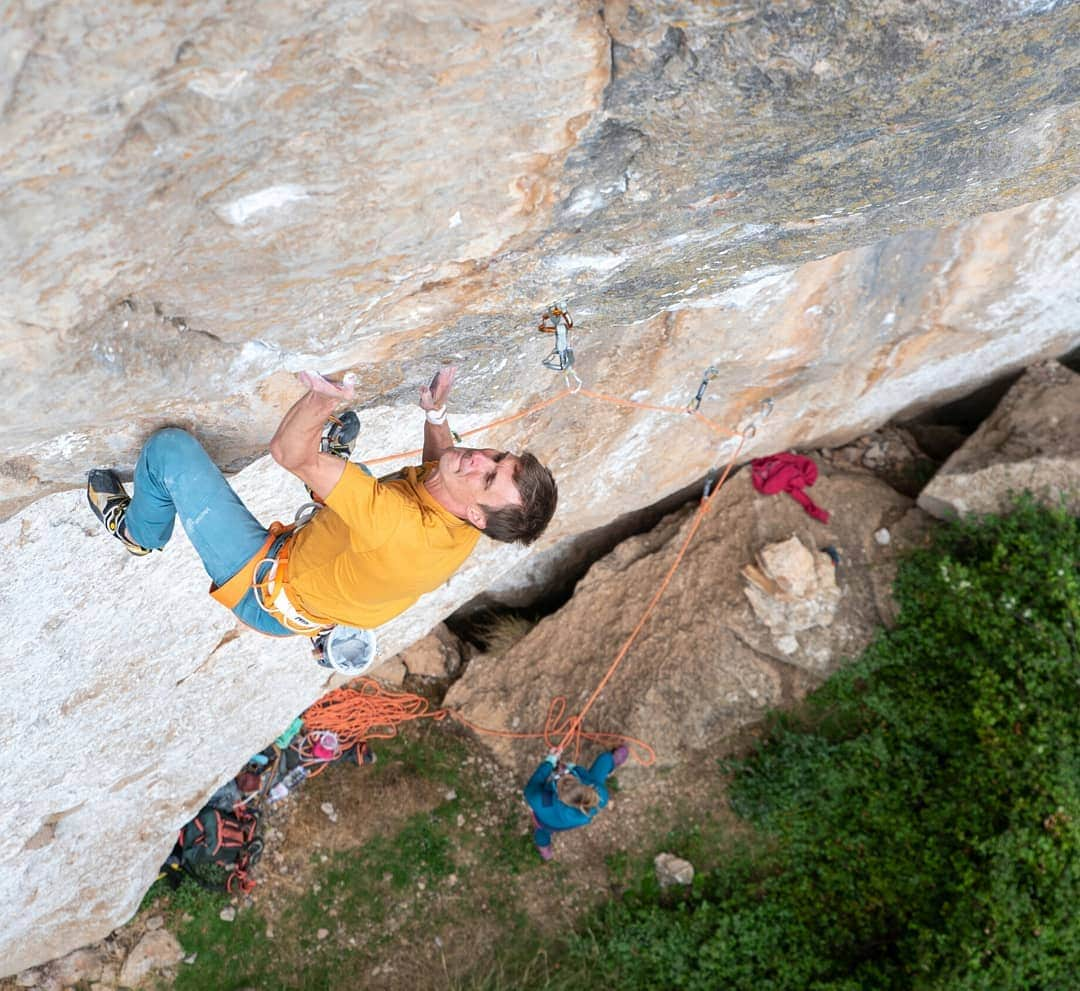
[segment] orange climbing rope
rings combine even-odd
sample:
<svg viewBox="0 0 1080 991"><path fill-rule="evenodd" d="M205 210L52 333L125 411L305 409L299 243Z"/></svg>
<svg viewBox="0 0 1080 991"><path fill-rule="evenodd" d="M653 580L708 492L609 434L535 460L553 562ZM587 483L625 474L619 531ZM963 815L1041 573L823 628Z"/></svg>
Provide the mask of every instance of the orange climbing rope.
<svg viewBox="0 0 1080 991"><path fill-rule="evenodd" d="M362 678L348 687L336 689L317 701L303 713L304 727L309 732L333 731L337 735L341 751L345 751L355 744L370 739L388 739L397 735L397 728L400 724L420 718L442 719L447 714L445 710L428 711L428 701L417 695L389 691L371 678Z"/></svg>
<svg viewBox="0 0 1080 991"><path fill-rule="evenodd" d="M671 413L691 416L712 431L734 437L743 436L722 426L694 409L645 403L583 388L574 389L566 388L547 399L525 409L460 433L462 438L474 435L495 427L514 422L553 405L570 396L577 395L614 405L657 412ZM378 464L422 454L423 448L419 448L373 458L364 458L364 464L369 465Z"/></svg>
<svg viewBox="0 0 1080 991"><path fill-rule="evenodd" d="M579 387L567 388L533 406L462 433L463 437L518 420L574 395L618 406L692 416L712 431L737 438L738 443L713 490L703 498L692 523L672 563L635 626L580 712L566 717L566 699L560 695L552 700L542 732L525 733L499 730L478 726L450 709L429 710L427 700L414 694L388 691L370 678L363 678L349 687L334 690L303 713L305 725L312 734L329 730L337 734L342 751L369 738L388 738L396 735L398 724L421 718L451 718L479 734L521 739L543 739L549 748L564 750L571 746L576 762L583 739L600 744L607 749L619 744L627 744L637 763L647 766L655 762L655 752L646 742L622 734L585 731L582 724L587 714L637 640L681 564L692 541L733 468L748 436L753 435L754 427L742 432L729 430L702 414L696 406L676 407L641 402ZM364 460L367 466L423 453L420 449Z"/></svg>
<svg viewBox="0 0 1080 991"><path fill-rule="evenodd" d="M513 414L500 418L478 427L472 428L462 432L459 436L466 437L482 432L494 427L517 421L540 410L553 405L569 395L573 394L573 390L567 388L539 403ZM372 458L364 458L364 465L377 464L422 454L423 448Z"/></svg>
<svg viewBox="0 0 1080 991"><path fill-rule="evenodd" d="M580 751L581 738L592 739L591 735L583 733L581 726L585 716L608 683L638 637L664 594L718 493L728 477L743 446L744 438L740 438L738 445L712 492L702 500L689 530L676 556L635 627L620 649L604 676L578 714L568 721L565 727L559 726L563 737L556 746L561 750L572 744L576 758ZM639 753L634 755L639 762L646 765L651 764L655 758L654 752L648 747L647 759L643 759Z"/></svg>
<svg viewBox="0 0 1080 991"><path fill-rule="evenodd" d="M362 746L368 739L388 739L397 735L399 725L417 719L426 718L443 719L447 714L446 710L429 710L427 700L417 695L387 690L372 678L362 678L348 686L335 689L314 703L302 715L305 733L297 748L302 761L309 769L309 777L319 773L327 765L312 753L315 745L324 732L331 731L337 736L337 754L344 753L354 746Z"/></svg>

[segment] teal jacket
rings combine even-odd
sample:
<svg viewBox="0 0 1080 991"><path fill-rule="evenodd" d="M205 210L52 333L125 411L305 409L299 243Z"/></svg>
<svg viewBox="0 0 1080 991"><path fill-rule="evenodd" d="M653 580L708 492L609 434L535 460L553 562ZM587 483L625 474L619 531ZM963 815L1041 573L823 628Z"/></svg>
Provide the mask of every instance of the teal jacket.
<svg viewBox="0 0 1080 991"><path fill-rule="evenodd" d="M605 783L606 778L611 771L611 759L609 754L602 754L588 771L577 765L569 765L569 772L580 781L595 788L599 797L599 806L587 813L563 803L558 799L556 791L555 766L548 760L542 761L524 788L524 797L542 826L555 830L565 830L588 824L599 810L608 804L609 796Z"/></svg>

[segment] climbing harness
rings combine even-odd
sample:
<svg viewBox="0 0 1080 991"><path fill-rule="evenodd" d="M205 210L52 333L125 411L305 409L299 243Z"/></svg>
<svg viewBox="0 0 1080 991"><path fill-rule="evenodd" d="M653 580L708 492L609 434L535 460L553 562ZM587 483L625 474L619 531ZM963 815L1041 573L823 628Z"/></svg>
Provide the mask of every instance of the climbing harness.
<svg viewBox="0 0 1080 991"><path fill-rule="evenodd" d="M304 518L303 523L295 523L283 530L261 559L256 562L253 574L252 587L257 605L291 632L315 637L330 629L334 624L329 621L316 621L301 613L291 601L286 590L289 558L295 533L313 517L313 511Z"/></svg>
<svg viewBox="0 0 1080 991"><path fill-rule="evenodd" d="M307 502L296 511L294 522L286 527L279 523L271 524L271 541L261 551L253 567L249 583L258 605L287 629L296 634L307 635L312 638L312 655L319 664L347 677L359 677L373 666L376 656L376 639L373 631L328 622L318 622L299 612L289 598L286 589L289 557L295 534L311 521L322 506L319 502Z"/></svg>
<svg viewBox="0 0 1080 991"><path fill-rule="evenodd" d="M687 412L696 412L700 410L701 403L709 383L717 377L719 373L719 369L714 365L710 365L706 370L696 393L692 400L688 403Z"/></svg>
<svg viewBox="0 0 1080 991"><path fill-rule="evenodd" d="M553 302L543 314L538 327L538 331L555 334L555 343L552 351L542 362L543 366L552 370L563 372L567 387L576 392L581 388L582 382L573 367L575 359L574 352L569 343L569 332L573 325L573 320L563 304ZM571 386L571 379L576 383L576 387Z"/></svg>
<svg viewBox="0 0 1080 991"><path fill-rule="evenodd" d="M311 519L319 505L310 502L300 508L293 523L287 525L276 521L270 524L265 542L256 555L225 583L220 586L211 584L210 596L231 610L235 608L251 588L254 593L255 601L265 611L293 633L315 635L329 629L333 624L329 622L317 622L300 613L288 598L284 589L287 573L287 563L293 535Z"/></svg>

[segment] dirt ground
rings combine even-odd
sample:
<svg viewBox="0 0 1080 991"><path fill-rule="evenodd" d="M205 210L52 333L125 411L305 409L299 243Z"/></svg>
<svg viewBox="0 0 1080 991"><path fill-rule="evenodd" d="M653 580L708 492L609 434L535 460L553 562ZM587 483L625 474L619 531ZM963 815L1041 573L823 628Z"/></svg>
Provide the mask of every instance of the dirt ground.
<svg viewBox="0 0 1080 991"><path fill-rule="evenodd" d="M491 834L502 828L507 808L515 809L516 835L528 864L522 873L499 875L466 844L455 850L456 870L451 883L423 892L426 905L410 904L401 915L431 919L430 939L403 934L404 943L393 946L369 972L366 988L446 988L449 982L471 971L505 935L506 915L490 903L495 892L522 913L529 928L550 936L573 927L587 909L621 892L621 879L611 865L612 855L629 861L652 855L659 840L672 828L684 829L708 821L722 824L733 838L745 829L728 809L724 777L717 758L748 746L755 734L750 732L738 740L720 743L711 753L695 755L675 769L663 774L629 764L620 769L609 806L587 827L555 837L556 861L543 865L531 847L532 823L520 793L524 782L510 781L475 739L467 739L466 773L479 776L491 801L459 816L460 830ZM302 893L311 889L324 858L335 852L359 847L374 836L391 834L416 813L433 810L448 797L446 787L393 768L393 756L382 756L392 767L378 778L369 768L332 767L272 812L268 825L267 853L257 870L259 885L250 903L273 927L280 924L282 913ZM428 736L447 731L443 724L408 729ZM338 822L331 822L324 807L330 802Z"/></svg>

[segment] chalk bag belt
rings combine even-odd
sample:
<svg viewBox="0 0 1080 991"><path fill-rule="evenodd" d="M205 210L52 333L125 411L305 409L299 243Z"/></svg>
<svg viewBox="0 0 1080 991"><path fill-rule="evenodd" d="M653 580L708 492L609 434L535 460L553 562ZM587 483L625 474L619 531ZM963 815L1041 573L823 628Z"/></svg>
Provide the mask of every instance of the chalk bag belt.
<svg viewBox="0 0 1080 991"><path fill-rule="evenodd" d="M295 525L284 527L275 523L271 529L281 528L263 557L255 565L252 578L252 587L256 601L261 608L292 633L314 636L334 624L314 621L301 614L289 599L285 588L288 572L288 562Z"/></svg>

